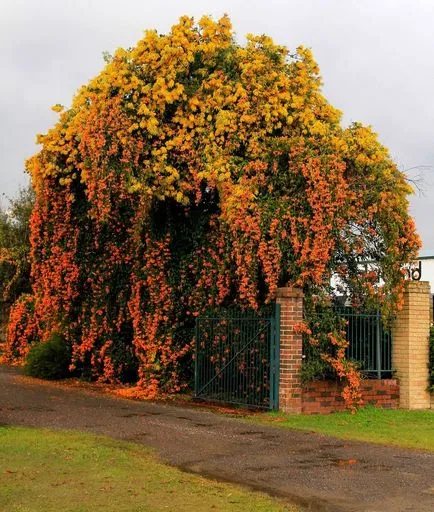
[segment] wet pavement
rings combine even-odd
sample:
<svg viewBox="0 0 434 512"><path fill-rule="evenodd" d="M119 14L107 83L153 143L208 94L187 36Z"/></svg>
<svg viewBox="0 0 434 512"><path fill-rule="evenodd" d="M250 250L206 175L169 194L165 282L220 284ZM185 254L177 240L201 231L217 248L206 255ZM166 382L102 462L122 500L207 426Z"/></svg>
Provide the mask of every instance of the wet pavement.
<svg viewBox="0 0 434 512"><path fill-rule="evenodd" d="M226 417L206 410L165 404L133 401L85 391L71 387L55 385L22 377L17 369L0 365L0 424L73 429L98 433L125 440L135 441L154 448L164 461L185 471L239 484L283 498L308 510L317 511L419 512L434 511L434 454L425 452L337 439L311 433L257 425L242 419Z"/></svg>

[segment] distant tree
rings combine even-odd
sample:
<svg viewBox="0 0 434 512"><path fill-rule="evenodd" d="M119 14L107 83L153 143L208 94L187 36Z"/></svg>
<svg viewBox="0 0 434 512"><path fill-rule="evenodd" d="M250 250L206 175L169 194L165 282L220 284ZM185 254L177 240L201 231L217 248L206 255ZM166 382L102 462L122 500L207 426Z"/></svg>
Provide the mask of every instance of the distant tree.
<svg viewBox="0 0 434 512"><path fill-rule="evenodd" d="M30 232L29 221L35 198L33 189L30 185L19 190L17 197L7 200L7 206L0 207L0 304L2 316L6 315L9 306L23 294L31 292L30 279L30 264L29 260L30 244L29 238Z"/></svg>

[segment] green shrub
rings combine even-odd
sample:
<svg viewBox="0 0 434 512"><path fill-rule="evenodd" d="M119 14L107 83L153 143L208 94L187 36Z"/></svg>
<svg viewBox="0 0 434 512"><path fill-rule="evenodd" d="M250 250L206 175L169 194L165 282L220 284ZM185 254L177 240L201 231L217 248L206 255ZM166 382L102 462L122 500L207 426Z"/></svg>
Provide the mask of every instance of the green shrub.
<svg viewBox="0 0 434 512"><path fill-rule="evenodd" d="M27 356L24 368L24 373L29 376L46 379L54 380L64 378L70 376L69 367L71 359L70 349L63 336L59 334L53 334L50 339L46 342L35 345L31 348Z"/></svg>
<svg viewBox="0 0 434 512"><path fill-rule="evenodd" d="M434 394L434 326L432 326L430 331L429 348L429 388L432 394L433 392Z"/></svg>
<svg viewBox="0 0 434 512"><path fill-rule="evenodd" d="M331 380L336 379L336 376L331 369L329 364L323 361L319 357L317 358L304 359L301 370L301 380L303 385L316 380Z"/></svg>

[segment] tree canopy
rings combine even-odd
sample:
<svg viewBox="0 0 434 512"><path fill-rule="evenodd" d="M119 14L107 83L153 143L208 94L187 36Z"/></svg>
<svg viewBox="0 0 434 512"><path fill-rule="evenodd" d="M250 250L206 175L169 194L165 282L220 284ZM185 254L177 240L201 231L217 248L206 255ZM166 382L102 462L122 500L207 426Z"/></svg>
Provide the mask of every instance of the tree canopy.
<svg viewBox="0 0 434 512"><path fill-rule="evenodd" d="M78 91L70 108L52 107L59 112L59 122L45 135L38 136L43 149L26 163L37 194L31 221L31 254L33 293L17 303L11 315L8 351L22 357L33 340L43 341L59 330L72 346L72 365L102 380L136 380L145 397L163 391L176 392L184 383L192 346L191 326L194 318L210 308L234 305L256 309L273 300L278 285L300 286L311 296L330 292L330 276L337 272L359 304L375 300L390 309L399 303L403 279L401 266L415 257L420 243L408 211L409 185L371 129L358 123L343 129L340 112L322 96L319 70L310 50L300 47L292 53L266 36L248 35L244 46L235 41L228 16L215 21L205 16L196 24L192 18L182 17L166 36L149 30L133 49L118 49L98 76ZM342 344L330 333L330 352L324 356L342 377L353 375L353 368L343 363ZM378 273L361 274L359 261L378 261ZM380 276L385 285L374 285Z"/></svg>

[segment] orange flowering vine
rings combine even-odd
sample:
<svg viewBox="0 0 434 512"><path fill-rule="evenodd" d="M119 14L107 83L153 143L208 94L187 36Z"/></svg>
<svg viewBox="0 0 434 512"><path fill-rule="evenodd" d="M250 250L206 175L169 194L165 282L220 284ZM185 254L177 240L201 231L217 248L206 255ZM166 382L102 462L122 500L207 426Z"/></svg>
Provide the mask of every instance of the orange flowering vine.
<svg viewBox="0 0 434 512"><path fill-rule="evenodd" d="M57 108L59 120L47 134L39 136L41 151L26 163L37 195L31 222L33 296L16 305L12 313L8 342L10 358L22 357L34 340L43 342L55 331L62 331L72 350L71 367L90 377L113 382L136 382L140 395L149 397L181 389L191 377L191 348L194 319L209 308L233 305L256 309L272 300L279 285L301 286L307 295L328 290L331 275L339 270L341 278L362 302L367 296L391 306L399 300L402 280L401 265L414 257L420 244L408 213L408 184L370 129L358 124L341 127L341 113L323 98L318 67L308 49L301 47L292 53L266 36L248 36L245 46L235 42L229 18L195 20L184 15L166 36L149 30L133 49L117 49L100 74L79 90L69 109ZM343 360L341 343L329 337L329 345L339 349L325 356L339 377L349 380L348 401L354 400L357 375ZM373 286L371 277L358 275L356 263L363 259L377 260L383 288Z"/></svg>

